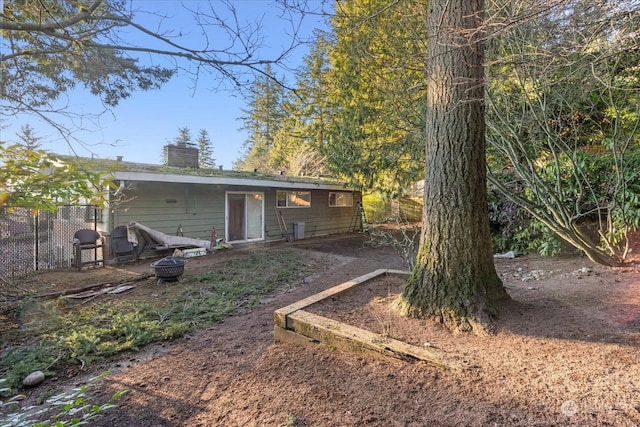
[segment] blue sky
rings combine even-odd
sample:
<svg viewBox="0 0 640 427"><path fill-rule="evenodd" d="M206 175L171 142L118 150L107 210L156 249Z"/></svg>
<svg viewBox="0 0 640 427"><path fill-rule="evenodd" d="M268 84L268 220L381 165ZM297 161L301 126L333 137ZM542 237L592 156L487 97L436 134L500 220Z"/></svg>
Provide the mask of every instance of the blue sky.
<svg viewBox="0 0 640 427"><path fill-rule="evenodd" d="M1 136L4 141L17 141L16 134L24 124L28 123L42 139L42 148L61 154L76 154L80 156L106 158L121 156L127 161L146 163L160 163L163 146L178 134L178 128L189 127L195 140L199 129L206 129L211 139L217 164L229 170L242 152L246 134L238 129L243 125L239 119L246 107L245 100L228 84L220 86L213 76L202 74L194 92L192 79L184 75L177 76L158 91L136 92L110 111L103 113L95 123L84 121L81 126L90 130L74 132L74 136L83 143L72 142L72 147L50 126L32 117L18 117L6 122ZM263 21L261 34L265 47L259 54L266 58L276 56L290 41L291 25L280 17L280 10L270 0L236 0L231 3L236 7L238 17L244 22ZM133 0L133 8L166 13L172 17L164 22L164 28L181 32L187 37L196 37L198 33L191 15L185 12L178 1ZM76 89L63 102L69 105L71 111L79 113L100 113L104 108L98 100L83 90ZM308 14L303 21L302 35L310 37L313 29L322 25L320 18ZM308 51L306 47L300 46L286 63L290 67L297 66ZM208 2L196 0L188 0L181 3L192 9L206 6ZM225 5L218 0L211 0L217 11L223 12ZM320 8L323 2L311 0L310 6ZM78 124L63 123L72 128ZM62 124L64 119L56 117Z"/></svg>

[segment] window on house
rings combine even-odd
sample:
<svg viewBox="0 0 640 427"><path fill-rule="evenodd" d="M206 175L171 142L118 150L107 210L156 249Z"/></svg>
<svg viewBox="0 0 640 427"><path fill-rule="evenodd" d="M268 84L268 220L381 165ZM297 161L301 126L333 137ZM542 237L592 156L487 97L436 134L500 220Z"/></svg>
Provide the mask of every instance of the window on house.
<svg viewBox="0 0 640 427"><path fill-rule="evenodd" d="M307 207L307 208L311 206L311 193L308 191L280 191L280 190L276 192L276 206L279 207Z"/></svg>
<svg viewBox="0 0 640 427"><path fill-rule="evenodd" d="M353 206L353 193L343 192L329 192L329 207L349 207Z"/></svg>

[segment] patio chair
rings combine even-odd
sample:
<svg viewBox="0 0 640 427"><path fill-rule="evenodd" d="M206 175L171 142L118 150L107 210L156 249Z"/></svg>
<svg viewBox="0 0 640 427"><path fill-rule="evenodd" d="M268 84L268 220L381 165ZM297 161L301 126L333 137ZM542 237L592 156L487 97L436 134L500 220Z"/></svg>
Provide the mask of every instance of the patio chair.
<svg viewBox="0 0 640 427"><path fill-rule="evenodd" d="M81 270L83 265L94 264L101 264L104 266L103 252L104 244L104 239L97 231L89 229L80 229L74 233L73 237L74 257L74 266L80 270ZM89 250L93 252L88 258L90 259L83 262L83 251L86 251ZM101 258L98 258L98 249L100 249Z"/></svg>
<svg viewBox="0 0 640 427"><path fill-rule="evenodd" d="M114 228L110 236L111 249L114 261L117 263L126 261L137 260L138 255L132 242L129 241L127 227L123 225Z"/></svg>

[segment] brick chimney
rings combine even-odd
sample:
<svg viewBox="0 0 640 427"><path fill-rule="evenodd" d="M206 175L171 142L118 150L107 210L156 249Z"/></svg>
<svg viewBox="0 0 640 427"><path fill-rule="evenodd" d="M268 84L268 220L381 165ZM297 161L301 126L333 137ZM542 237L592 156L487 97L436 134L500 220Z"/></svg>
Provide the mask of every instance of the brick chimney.
<svg viewBox="0 0 640 427"><path fill-rule="evenodd" d="M197 147L179 146L172 144L165 145L165 156L168 167L169 166L188 168L199 168L199 151Z"/></svg>

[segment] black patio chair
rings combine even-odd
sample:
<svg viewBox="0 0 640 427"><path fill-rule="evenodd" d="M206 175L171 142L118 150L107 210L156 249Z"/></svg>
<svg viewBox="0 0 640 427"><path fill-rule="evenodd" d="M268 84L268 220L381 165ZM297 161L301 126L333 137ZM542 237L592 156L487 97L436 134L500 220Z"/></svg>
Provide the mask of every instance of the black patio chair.
<svg viewBox="0 0 640 427"><path fill-rule="evenodd" d="M103 252L104 244L104 239L97 231L89 229L80 229L74 233L73 237L74 255L74 266L80 270L81 270L83 265L94 264L101 264L104 266ZM85 262L83 259L83 251L87 251L89 250L93 252ZM100 259L98 256L98 249L100 249Z"/></svg>
<svg viewBox="0 0 640 427"><path fill-rule="evenodd" d="M137 260L138 256L135 247L132 242L129 241L127 226L123 225L114 228L110 236L111 249L114 260L117 263L126 261Z"/></svg>

